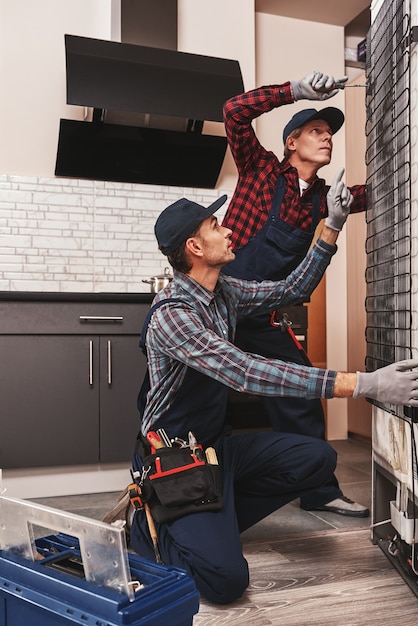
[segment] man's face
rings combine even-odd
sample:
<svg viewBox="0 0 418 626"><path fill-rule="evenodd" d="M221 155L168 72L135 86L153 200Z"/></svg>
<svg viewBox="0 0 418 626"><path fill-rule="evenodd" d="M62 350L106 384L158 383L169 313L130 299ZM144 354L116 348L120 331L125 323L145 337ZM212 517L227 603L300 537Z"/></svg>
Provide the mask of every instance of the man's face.
<svg viewBox="0 0 418 626"><path fill-rule="evenodd" d="M332 133L328 123L323 120L311 120L302 127L300 137L288 137L288 145L292 155L289 159L296 158L300 161L312 164L319 168L330 163L332 154Z"/></svg>
<svg viewBox="0 0 418 626"><path fill-rule="evenodd" d="M210 267L216 267L220 268L234 260L235 255L232 249L231 235L232 231L219 224L216 217L213 215L203 221L200 227L198 238L200 242L203 257Z"/></svg>

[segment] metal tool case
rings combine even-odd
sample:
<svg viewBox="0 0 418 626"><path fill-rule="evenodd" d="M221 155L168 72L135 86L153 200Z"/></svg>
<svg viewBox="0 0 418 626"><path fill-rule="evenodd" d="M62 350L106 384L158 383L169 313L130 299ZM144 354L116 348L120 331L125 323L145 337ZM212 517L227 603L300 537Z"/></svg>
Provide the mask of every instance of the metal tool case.
<svg viewBox="0 0 418 626"><path fill-rule="evenodd" d="M157 564L127 552L124 528L21 500L0 496L0 623L5 626L61 626L75 624L90 626L191 626L199 607L199 595L193 580L181 569ZM59 533L42 536L42 529L52 529Z"/></svg>

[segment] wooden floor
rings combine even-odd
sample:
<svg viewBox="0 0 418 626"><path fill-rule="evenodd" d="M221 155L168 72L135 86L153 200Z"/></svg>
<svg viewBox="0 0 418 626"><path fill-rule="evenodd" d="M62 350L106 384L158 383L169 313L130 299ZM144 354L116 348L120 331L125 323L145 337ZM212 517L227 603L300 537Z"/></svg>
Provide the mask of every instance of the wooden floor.
<svg viewBox="0 0 418 626"><path fill-rule="evenodd" d="M307 512L300 509L298 500L284 507L242 534L243 552L249 563L251 585L240 600L228 606L211 605L202 599L199 612L194 618L192 626L280 626L418 626L418 599L380 548L371 542L370 519L355 519L324 512ZM371 451L369 445L351 440L331 442L338 452L337 476L343 491L349 497L370 507L371 503ZM116 494L90 494L90 495L43 499L38 502L98 519L114 504Z"/></svg>
<svg viewBox="0 0 418 626"><path fill-rule="evenodd" d="M245 624L253 626L390 626L416 626L418 622L418 600L378 546L371 544L369 530L337 530L279 539L273 542L258 543L250 542L243 547L250 567L250 587L243 598L231 605L224 607L214 606L202 601L200 611L193 621L194 626L229 626Z"/></svg>

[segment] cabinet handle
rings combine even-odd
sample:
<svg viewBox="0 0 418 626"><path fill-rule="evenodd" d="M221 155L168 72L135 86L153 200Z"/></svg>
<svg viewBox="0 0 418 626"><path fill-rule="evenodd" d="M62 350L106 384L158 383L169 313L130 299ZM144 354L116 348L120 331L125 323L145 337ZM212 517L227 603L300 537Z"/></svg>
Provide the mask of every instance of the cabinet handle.
<svg viewBox="0 0 418 626"><path fill-rule="evenodd" d="M112 385L112 359L111 344L111 340L107 340L107 379L108 385Z"/></svg>
<svg viewBox="0 0 418 626"><path fill-rule="evenodd" d="M89 385L92 386L93 384L93 342L91 339L89 342Z"/></svg>
<svg viewBox="0 0 418 626"><path fill-rule="evenodd" d="M79 317L80 321L85 322L122 322L124 318L122 317L124 316L94 316L82 315L80 316Z"/></svg>

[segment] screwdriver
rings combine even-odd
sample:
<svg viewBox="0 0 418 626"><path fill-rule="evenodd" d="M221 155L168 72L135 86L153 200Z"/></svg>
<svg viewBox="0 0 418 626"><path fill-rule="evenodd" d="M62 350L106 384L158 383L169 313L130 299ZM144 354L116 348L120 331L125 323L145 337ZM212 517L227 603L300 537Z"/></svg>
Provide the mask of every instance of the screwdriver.
<svg viewBox="0 0 418 626"><path fill-rule="evenodd" d="M164 447L165 447L164 443L159 435L153 431L149 431L146 436L146 438L148 442L151 446L151 452L153 453L158 449Z"/></svg>
<svg viewBox="0 0 418 626"><path fill-rule="evenodd" d="M367 82L366 84L355 84L345 85L341 86L337 85L336 88L341 89L343 89L351 87L360 87L367 88L368 86Z"/></svg>
<svg viewBox="0 0 418 626"><path fill-rule="evenodd" d="M346 85L345 83L341 82L335 82L330 88L326 88L326 89L323 87L317 88L313 85L313 89L321 93L327 93L332 90L337 89L343 90L346 88L356 87L360 87L367 88L369 84L352 84Z"/></svg>
<svg viewBox="0 0 418 626"><path fill-rule="evenodd" d="M159 549L158 540L158 536L155 524L150 507L147 501L144 505L148 527L150 535L153 545L156 562L161 564L163 563L161 555ZM165 447L159 435L153 431L149 431L146 437L151 446L151 451L155 451L153 453L158 449Z"/></svg>

